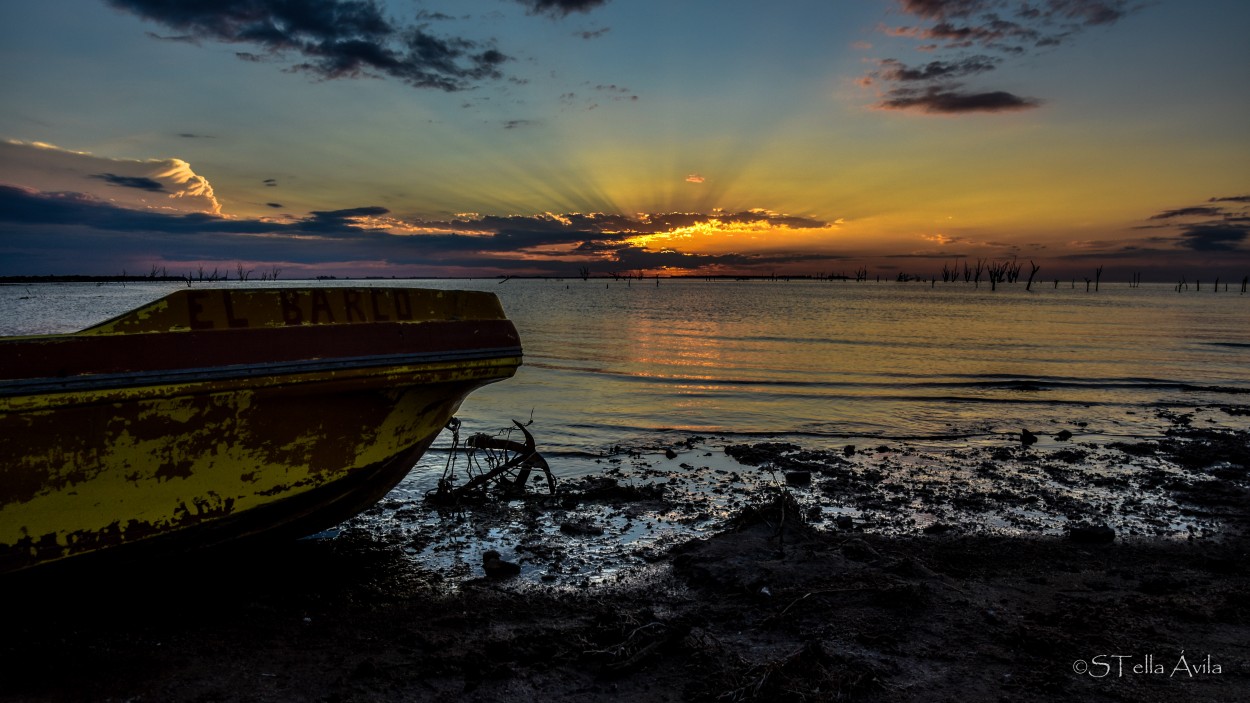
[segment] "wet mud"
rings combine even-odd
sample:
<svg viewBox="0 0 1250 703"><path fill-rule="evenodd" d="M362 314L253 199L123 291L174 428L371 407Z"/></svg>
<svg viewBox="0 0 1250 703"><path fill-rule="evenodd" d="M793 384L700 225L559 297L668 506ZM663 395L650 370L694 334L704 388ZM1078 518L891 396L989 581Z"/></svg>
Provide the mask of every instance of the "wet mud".
<svg viewBox="0 0 1250 703"><path fill-rule="evenodd" d="M955 449L906 443L815 449L784 442L729 442L707 437L686 437L663 450L602 456L596 473L562 481L558 491L436 506L397 495L320 539L207 554L75 576L0 582L7 610L0 640L0 700L261 701L523 700L604 701L1135 701L1242 700L1250 688L1250 499L1250 434L1202 422L1223 409L1176 414L1164 436L1141 440L1091 442L1050 433Z"/></svg>

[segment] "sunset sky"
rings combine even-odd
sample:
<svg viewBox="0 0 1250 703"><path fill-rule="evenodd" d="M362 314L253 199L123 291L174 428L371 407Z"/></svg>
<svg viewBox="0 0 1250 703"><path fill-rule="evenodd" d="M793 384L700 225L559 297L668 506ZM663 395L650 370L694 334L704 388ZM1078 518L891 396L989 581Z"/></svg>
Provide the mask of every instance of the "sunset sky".
<svg viewBox="0 0 1250 703"><path fill-rule="evenodd" d="M944 263L1015 258L1038 262L1041 278L1079 276L1105 265L1108 278L1250 275L1250 7L1244 0L683 0L3 0L0 20L0 275L147 273L154 266L180 274L199 267L281 269L283 278L319 275L456 276L608 274L612 272L838 274L864 267L882 276L939 274Z"/></svg>

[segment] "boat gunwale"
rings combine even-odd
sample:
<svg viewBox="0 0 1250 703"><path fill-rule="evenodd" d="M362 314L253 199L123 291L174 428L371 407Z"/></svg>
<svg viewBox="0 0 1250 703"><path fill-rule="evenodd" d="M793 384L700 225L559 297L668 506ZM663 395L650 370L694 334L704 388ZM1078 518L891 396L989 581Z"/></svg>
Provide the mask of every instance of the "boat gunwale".
<svg viewBox="0 0 1250 703"><path fill-rule="evenodd" d="M113 373L84 374L70 377L44 377L0 380L0 398L133 388L233 381L259 378L384 368L396 368L417 365L451 365L457 362L520 359L524 353L520 346L477 349L343 357L200 367L155 371L133 371Z"/></svg>
<svg viewBox="0 0 1250 703"><path fill-rule="evenodd" d="M156 372L246 364L268 364L390 354L445 353L495 347L518 347L519 339L513 322L505 320L449 320L415 323L397 322L163 332L138 335L60 335L44 337L0 338L0 384L23 379L65 379L112 373Z"/></svg>

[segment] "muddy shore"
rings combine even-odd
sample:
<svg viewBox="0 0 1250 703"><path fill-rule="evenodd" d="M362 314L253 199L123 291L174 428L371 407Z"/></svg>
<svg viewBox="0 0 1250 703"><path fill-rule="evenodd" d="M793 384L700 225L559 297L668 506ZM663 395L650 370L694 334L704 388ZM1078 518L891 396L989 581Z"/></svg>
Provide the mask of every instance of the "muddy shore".
<svg viewBox="0 0 1250 703"><path fill-rule="evenodd" d="M950 452L898 444L833 452L774 442L727 445L715 457L702 437L662 456L604 462L603 474L562 483L561 492L438 509L395 501L347 524L337 536L59 578L0 582L6 609L0 643L0 701L391 701L395 700L830 701L1235 701L1250 694L1250 434L1200 427L1179 416L1166 437L1113 445L1022 441ZM487 545L521 567L519 577L487 578L479 558ZM942 465L969 472L958 481L939 481Z"/></svg>

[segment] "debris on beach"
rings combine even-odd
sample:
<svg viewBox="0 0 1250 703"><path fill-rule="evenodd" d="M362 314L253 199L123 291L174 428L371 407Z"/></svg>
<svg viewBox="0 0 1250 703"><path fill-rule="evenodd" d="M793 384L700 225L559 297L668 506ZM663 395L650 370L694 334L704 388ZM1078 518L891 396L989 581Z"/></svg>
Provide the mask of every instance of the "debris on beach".
<svg viewBox="0 0 1250 703"><path fill-rule="evenodd" d="M1090 544L1104 544L1113 542L1115 538L1115 530L1105 525L1074 524L1068 527L1068 538L1075 543Z"/></svg>
<svg viewBox="0 0 1250 703"><path fill-rule="evenodd" d="M550 494L556 493L556 482L548 463L537 450L535 440L525 425L514 419L514 425L524 435L523 443L508 438L478 433L469 437L465 443L464 484L456 485L459 478L457 457L460 443L459 434L461 422L453 417L446 427L453 432L453 443L444 472L435 489L425 496L428 501L438 504L454 503L474 495L481 497L489 487L510 495L525 494L532 471L539 470L544 475Z"/></svg>
<svg viewBox="0 0 1250 703"><path fill-rule="evenodd" d="M521 571L520 565L503 560L499 552L494 550L488 550L483 555L483 570L487 577L494 579L501 579L510 578L519 575Z"/></svg>

